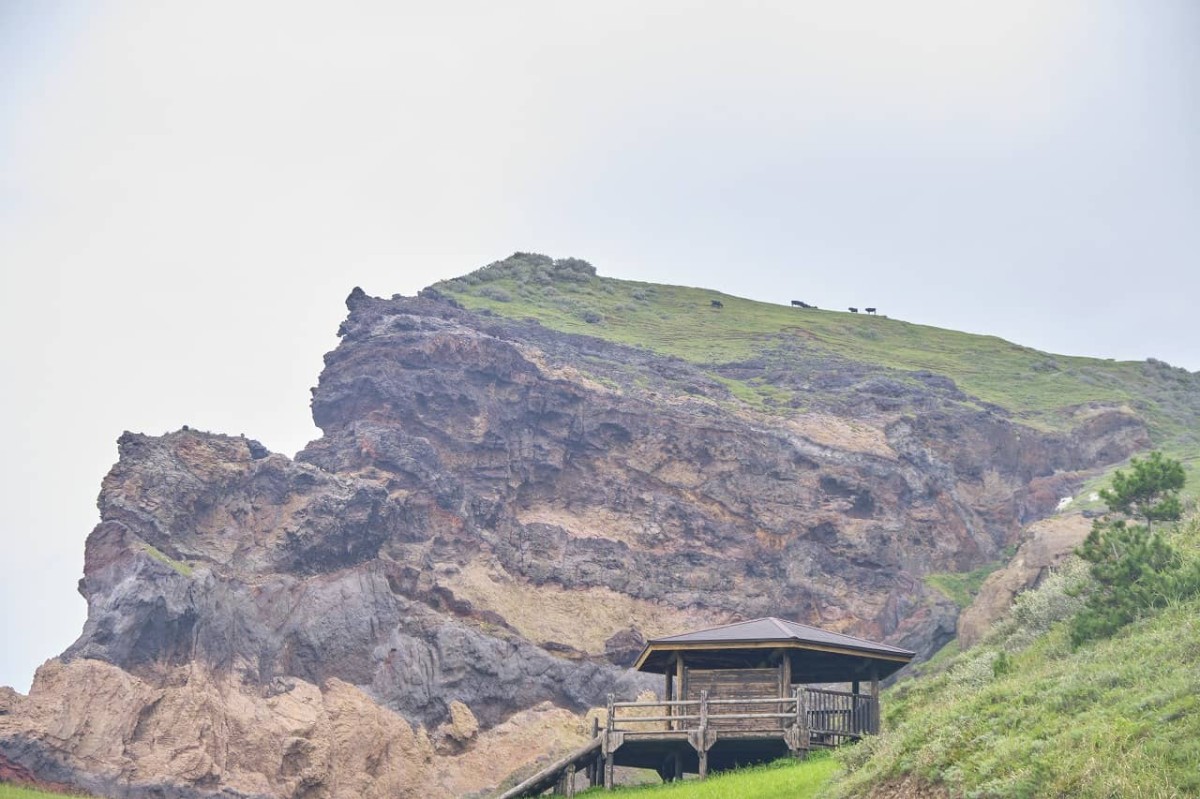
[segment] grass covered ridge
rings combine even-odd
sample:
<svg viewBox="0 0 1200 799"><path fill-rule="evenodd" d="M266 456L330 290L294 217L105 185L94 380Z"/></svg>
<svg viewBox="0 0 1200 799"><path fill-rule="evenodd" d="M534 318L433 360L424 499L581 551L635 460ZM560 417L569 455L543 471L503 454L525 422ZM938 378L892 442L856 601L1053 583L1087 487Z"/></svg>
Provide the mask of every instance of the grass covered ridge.
<svg viewBox="0 0 1200 799"><path fill-rule="evenodd" d="M473 310L481 310L516 319L532 319L552 330L592 336L677 357L707 367L771 358L786 367L787 351L827 355L889 369L902 381L906 374L926 372L951 378L961 389L981 401L1001 407L1028 424L1051 429L1070 429L1086 417L1088 405L1125 406L1143 416L1154 431L1155 444L1177 454L1200 454L1200 376L1155 361L1127 362L1047 354L994 337L962 333L889 318L822 310L804 310L741 298L700 288L643 283L597 276L590 264L574 259L553 260L541 255L518 254L460 278L441 282L431 287ZM783 405L779 388L755 379L735 380L719 377L740 400L766 407ZM724 307L711 307L714 299Z"/></svg>

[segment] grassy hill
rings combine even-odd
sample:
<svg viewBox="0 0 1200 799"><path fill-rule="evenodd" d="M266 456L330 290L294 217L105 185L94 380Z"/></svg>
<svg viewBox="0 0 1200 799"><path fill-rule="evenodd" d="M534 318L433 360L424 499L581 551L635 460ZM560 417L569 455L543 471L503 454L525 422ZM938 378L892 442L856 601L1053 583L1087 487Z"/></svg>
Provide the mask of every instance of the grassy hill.
<svg viewBox="0 0 1200 799"><path fill-rule="evenodd" d="M441 282L430 287L469 308L516 319L528 319L559 332L587 335L684 359L709 370L739 400L764 412L802 412L810 398L773 378L773 374L802 371L817 362L867 365L900 382L915 382L922 373L948 377L976 403L1002 409L1021 423L1049 430L1070 430L1095 407L1125 407L1146 420L1156 446L1183 460L1194 478L1200 474L1200 375L1156 361L1133 362L1048 354L994 337L969 334L879 316L793 307L745 299L704 289L601 278L587 262L520 253L460 278ZM731 368L749 363L753 369Z"/></svg>
<svg viewBox="0 0 1200 799"><path fill-rule="evenodd" d="M952 795L980 796L1179 797L1200 795L1200 600L1174 601L1165 609L1126 628L1113 637L1071 649L1066 622L1082 603L1077 594L1090 578L1078 563L1063 570L1036 590L1019 597L1010 617L997 625L986 641L962 654L951 649L885 694L885 734L841 756L848 769L831 794L855 797L875 786L907 776L949 788ZM1200 518L1195 515L1176 532L1175 541L1188 558L1200 558Z"/></svg>

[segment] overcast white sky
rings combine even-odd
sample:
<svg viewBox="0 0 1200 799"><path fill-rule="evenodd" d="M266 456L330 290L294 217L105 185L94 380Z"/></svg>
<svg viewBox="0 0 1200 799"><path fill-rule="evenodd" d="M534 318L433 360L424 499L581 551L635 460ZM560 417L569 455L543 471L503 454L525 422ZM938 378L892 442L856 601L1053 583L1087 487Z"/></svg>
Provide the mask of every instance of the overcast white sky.
<svg viewBox="0 0 1200 799"><path fill-rule="evenodd" d="M1200 285L1200 4L1188 0L970 3L674 2L403 3L75 2L0 0L0 325L6 430L0 489L0 683L26 690L36 665L65 648L81 629L85 606L75 591L99 486L123 429L159 433L185 425L254 437L290 455L315 436L307 401L354 285L376 295L407 294L521 249L586 258L610 276L706 286L767 300L805 299L823 306L874 305L891 316L1004 337L1055 352L1138 359L1151 356L1200 370L1200 342L1193 325Z"/></svg>

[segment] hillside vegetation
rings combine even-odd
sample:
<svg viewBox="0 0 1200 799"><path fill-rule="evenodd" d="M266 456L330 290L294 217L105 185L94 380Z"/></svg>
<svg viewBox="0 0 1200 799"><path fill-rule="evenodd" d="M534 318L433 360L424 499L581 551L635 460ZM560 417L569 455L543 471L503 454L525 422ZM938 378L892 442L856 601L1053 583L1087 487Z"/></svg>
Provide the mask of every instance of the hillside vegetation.
<svg viewBox="0 0 1200 799"><path fill-rule="evenodd" d="M84 795L78 794L72 795L47 792L16 785L0 783L0 799L79 799Z"/></svg>
<svg viewBox="0 0 1200 799"><path fill-rule="evenodd" d="M804 411L812 401L810 386L801 392L779 376L807 371L816 363L836 372L839 365L867 365L902 383L924 373L947 377L977 402L1000 408L1022 423L1050 430L1070 430L1096 407L1127 407L1148 422L1155 445L1180 458L1195 478L1200 462L1200 375L1156 361L1132 362L1048 354L994 337L962 333L880 316L794 307L745 299L700 288L653 284L602 277L585 261L520 253L464 276L436 284L431 288L470 309L534 321L556 331L592 336L616 343L646 348L709 368L736 399L765 412Z"/></svg>
<svg viewBox="0 0 1200 799"><path fill-rule="evenodd" d="M602 797L645 799L808 799L821 796L840 767L834 759L824 754L818 754L803 762L787 761L715 775L703 782L692 780L676 783L634 787L607 792L600 788L591 789L583 794L598 799Z"/></svg>
<svg viewBox="0 0 1200 799"><path fill-rule="evenodd" d="M1037 589L1019 596L1009 617L997 624L988 638L966 652L954 652L954 645L884 695L885 734L839 755L848 769L830 793L835 796L858 796L879 785L907 777L949 789L950 795L1012 797L1059 796L1100 797L1127 796L1179 797L1200 795L1200 599L1167 598L1167 606L1122 629L1113 637L1071 647L1071 621L1082 608L1091 577L1085 563L1074 559ZM1194 514L1169 537L1188 561L1200 561L1200 516Z"/></svg>

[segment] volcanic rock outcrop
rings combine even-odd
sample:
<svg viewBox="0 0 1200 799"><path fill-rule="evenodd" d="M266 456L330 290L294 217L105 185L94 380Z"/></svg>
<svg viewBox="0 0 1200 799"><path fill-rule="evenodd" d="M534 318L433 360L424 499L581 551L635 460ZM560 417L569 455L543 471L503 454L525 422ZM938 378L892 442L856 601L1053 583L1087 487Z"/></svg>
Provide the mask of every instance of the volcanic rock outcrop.
<svg viewBox="0 0 1200 799"><path fill-rule="evenodd" d="M354 290L338 348L329 354L311 405L322 436L291 460L247 439L184 430L159 437L127 433L100 495L101 522L88 538L82 590L89 616L79 641L40 671L30 697L6 696L0 704L0 756L44 779L119 796L437 797L481 791L504 775L488 770L532 758L531 734L568 744L580 735L570 714L656 686L626 668L645 638L739 618L774 614L931 653L954 635L957 608L922 581L929 572L966 570L997 557L1027 522L1047 515L1083 472L1124 457L1149 443L1142 421L1121 409L1101 409L1071 435L1026 427L965 395L947 378L924 374L900 383L885 369L856 364L825 365L805 378L822 386L804 413L768 414L737 404L711 370L654 352L470 311L438 295L376 299Z"/></svg>

